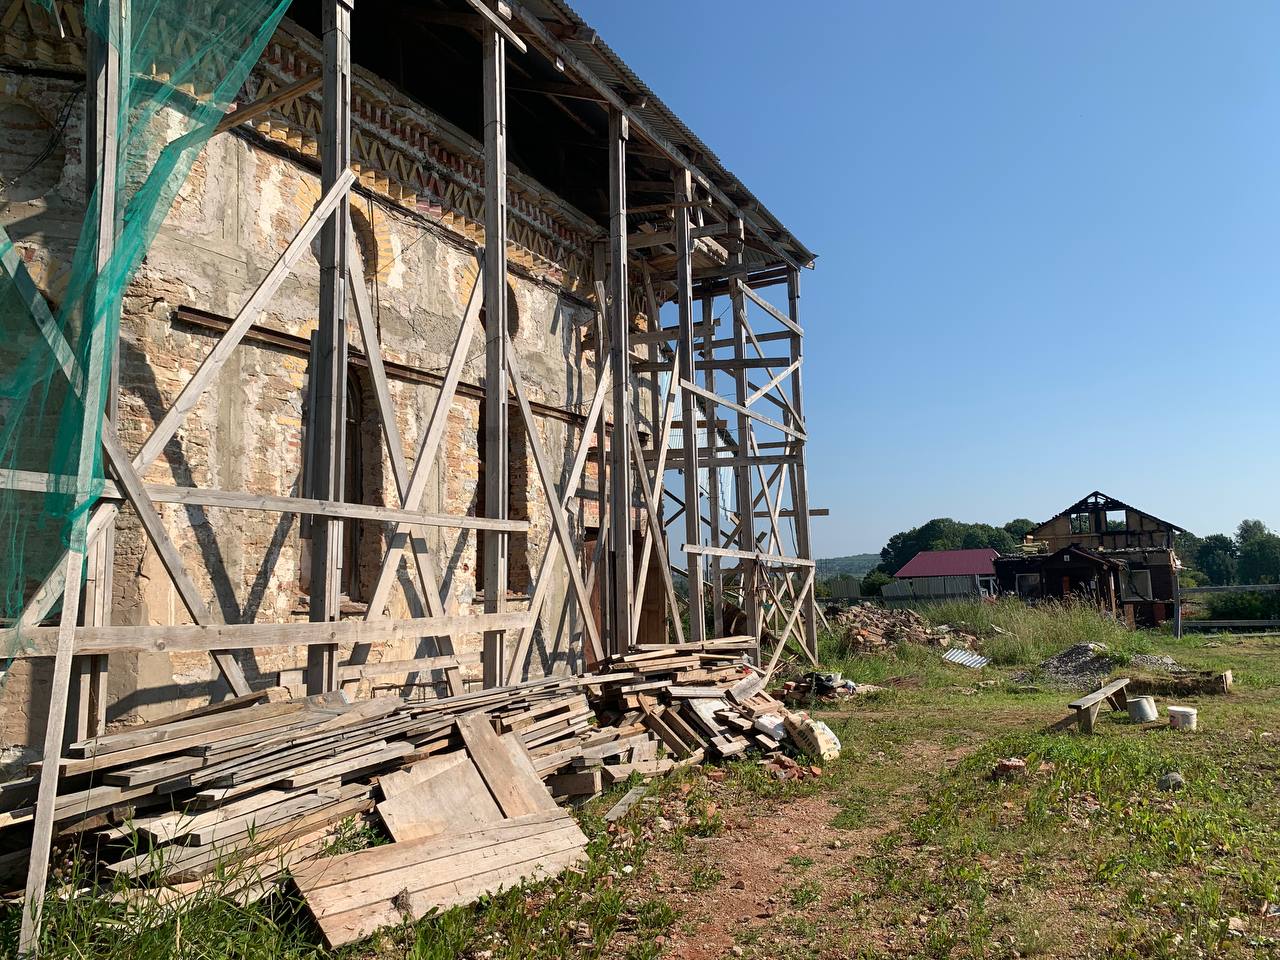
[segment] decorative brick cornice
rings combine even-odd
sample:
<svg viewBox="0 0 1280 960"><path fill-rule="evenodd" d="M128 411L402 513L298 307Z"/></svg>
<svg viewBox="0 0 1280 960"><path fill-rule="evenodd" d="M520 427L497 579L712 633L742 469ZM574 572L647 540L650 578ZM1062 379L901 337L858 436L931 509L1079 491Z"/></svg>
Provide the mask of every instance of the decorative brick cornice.
<svg viewBox="0 0 1280 960"><path fill-rule="evenodd" d="M478 243L482 242L484 213L483 150L480 144L359 67L352 78L352 164L363 186L396 204L423 214ZM599 229L528 178L513 171L508 190L510 257L531 271L573 289L590 289L591 245L600 234ZM286 20L272 39L249 80L247 99L255 99L321 70L321 55L314 38ZM318 92L296 99L251 124L263 135L302 156L316 156L321 126L321 103Z"/></svg>
<svg viewBox="0 0 1280 960"><path fill-rule="evenodd" d="M482 145L368 71L356 67L353 78L352 166L364 187L390 202L425 216L478 244L483 242L484 198ZM514 170L508 180L510 258L528 270L570 290L591 293L592 244L603 235L600 228L531 179ZM84 28L80 6L72 0L56 0L67 35L61 36L52 18L32 0L0 0L0 60L25 66L82 70L84 65ZM279 27L247 81L243 101L251 101L320 71L322 58L317 39L286 19ZM260 134L298 157L316 157L321 124L321 103L317 92L294 100L248 124Z"/></svg>

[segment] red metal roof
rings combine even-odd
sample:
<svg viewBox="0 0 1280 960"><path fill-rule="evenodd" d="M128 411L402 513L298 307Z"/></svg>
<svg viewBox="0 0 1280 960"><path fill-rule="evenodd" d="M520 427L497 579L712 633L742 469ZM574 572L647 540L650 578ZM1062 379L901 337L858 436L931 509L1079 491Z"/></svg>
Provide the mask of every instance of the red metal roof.
<svg viewBox="0 0 1280 960"><path fill-rule="evenodd" d="M954 576L994 576L993 562L999 555L997 550L990 548L936 551L920 551L894 575L898 578Z"/></svg>

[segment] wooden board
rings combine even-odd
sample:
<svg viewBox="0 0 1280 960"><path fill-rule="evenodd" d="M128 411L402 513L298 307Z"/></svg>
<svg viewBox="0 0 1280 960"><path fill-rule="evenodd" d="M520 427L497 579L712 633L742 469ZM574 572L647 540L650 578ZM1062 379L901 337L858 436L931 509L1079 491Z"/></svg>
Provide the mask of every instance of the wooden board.
<svg viewBox="0 0 1280 960"><path fill-rule="evenodd" d="M555 803L541 781L518 738L513 733L498 738L485 714L477 712L458 718L456 723L467 750L502 812L509 817L517 817L557 808Z"/></svg>
<svg viewBox="0 0 1280 960"><path fill-rule="evenodd" d="M331 949L367 937L378 929L424 916L427 912L469 902L537 875L552 875L585 858L586 838L571 817L559 809L508 820L471 833L398 842L301 865L294 871L294 879Z"/></svg>
<svg viewBox="0 0 1280 960"><path fill-rule="evenodd" d="M393 839L397 842L446 834L471 832L503 819L502 813L474 764L463 755L465 762L451 763L433 776L419 781L410 788L379 804L376 808Z"/></svg>
<svg viewBox="0 0 1280 960"><path fill-rule="evenodd" d="M379 781L384 800L391 799L400 793L413 788L416 784L426 781L460 763L471 763L465 751L458 750L450 753L429 757L414 764L406 769L391 772L382 776Z"/></svg>

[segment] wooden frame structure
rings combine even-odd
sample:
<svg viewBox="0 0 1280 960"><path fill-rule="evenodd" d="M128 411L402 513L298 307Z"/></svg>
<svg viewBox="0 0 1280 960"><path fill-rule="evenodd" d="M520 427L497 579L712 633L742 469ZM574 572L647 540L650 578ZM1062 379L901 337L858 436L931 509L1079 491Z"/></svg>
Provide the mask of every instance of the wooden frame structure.
<svg viewBox="0 0 1280 960"><path fill-rule="evenodd" d="M362 673L371 645L399 636L434 640L431 656L395 664L406 672L440 669L449 695L465 691L455 637L483 630L483 683L492 686L521 681L555 566L564 565L588 663L650 643L746 634L760 640L770 673L788 646L816 663L817 633L806 470L800 270L808 265L744 189L728 190L699 168L699 145L672 142L670 125L656 121L645 90L621 90L601 73L602 54L591 31L547 17L552 0L457 0L446 14L478 35L483 53L484 243L476 252L477 276L412 468L407 465L369 295L360 271L347 198L357 186L352 164L352 1L322 0L324 71L227 115L215 136L319 88L323 105L320 200L138 450L126 451L115 431L114 378L100 433L110 477L89 516L87 558L71 550L5 633L29 645L23 656L55 657L22 935L23 950L35 950L53 827L52 811L63 744L102 732L108 656L122 650L207 650L235 696L251 691L235 651L270 646L307 646L307 691L323 693ZM539 57L567 79L544 90L558 104L568 95L595 103L607 116L607 223L596 253L595 387L566 477L553 467L540 439L507 323L507 72L512 58ZM144 483L141 475L158 457L315 239L319 240L318 326L309 347L305 488L297 498ZM155 509L165 501L299 514L312 518L311 604L308 623L225 623L205 601ZM450 407L479 333L485 360L484 514L464 517L428 513L422 506ZM124 502L136 512L194 624L183 626L112 626L110 611L114 521ZM390 506L343 502L343 435L349 301L368 368L396 494ZM528 611L507 610L508 538L530 526L507 515L508 436L511 416L520 416L550 515L551 541L536 567ZM468 617L452 613L424 532L433 525L478 530L484 538L484 613ZM360 619L342 617L338 592L344 518L384 520L390 533L367 611ZM93 49L89 61L90 176L107 185L115 181L114 99L124 70L116 50ZM594 458L599 527L590 557L567 515ZM425 616L391 620L386 614L396 570L408 554ZM5 264L43 327L56 332L51 313L20 261ZM648 591L661 592L664 628L646 635L642 616ZM11 473L2 481L19 489L44 490L46 476ZM63 736L73 680L78 692L71 737ZM101 231L103 264L117 230L109 221ZM98 0L118 21L123 0ZM355 644L347 664L338 662L342 642ZM62 599L57 625L42 625ZM654 179L650 171L666 166L670 177ZM775 287L780 305L761 293Z"/></svg>

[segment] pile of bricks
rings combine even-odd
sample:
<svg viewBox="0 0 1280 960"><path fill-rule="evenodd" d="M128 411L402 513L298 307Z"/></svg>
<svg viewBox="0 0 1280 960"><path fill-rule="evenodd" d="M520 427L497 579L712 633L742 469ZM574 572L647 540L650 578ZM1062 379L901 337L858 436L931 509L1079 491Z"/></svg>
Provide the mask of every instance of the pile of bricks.
<svg viewBox="0 0 1280 960"><path fill-rule="evenodd" d="M974 635L945 626L935 627L911 609L890 609L863 602L850 607L835 616L831 621L832 628L840 638L843 653L875 653L902 642L941 647L958 646L972 648L978 640Z"/></svg>

